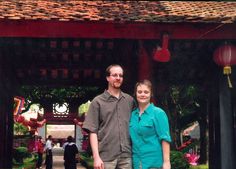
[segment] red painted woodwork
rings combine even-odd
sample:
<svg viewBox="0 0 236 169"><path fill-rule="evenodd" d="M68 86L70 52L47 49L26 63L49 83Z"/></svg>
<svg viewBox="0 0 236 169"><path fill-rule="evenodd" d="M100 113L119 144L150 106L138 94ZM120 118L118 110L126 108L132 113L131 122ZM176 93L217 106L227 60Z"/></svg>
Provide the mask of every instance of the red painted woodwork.
<svg viewBox="0 0 236 169"><path fill-rule="evenodd" d="M168 49L169 36L168 34L164 34L163 36L162 47L160 50L159 48L155 51L153 59L160 62L168 62L170 59L170 53Z"/></svg>
<svg viewBox="0 0 236 169"><path fill-rule="evenodd" d="M65 37L70 38L107 38L140 39L160 39L160 32L169 32L172 39L236 39L236 24L227 24L193 23L142 23L120 22L79 22L73 21L67 22L34 20L36 21L22 20L18 20L14 21L10 20L0 20L0 37L18 37L53 38Z"/></svg>
<svg viewBox="0 0 236 169"><path fill-rule="evenodd" d="M139 75L138 73L139 80L150 79L151 77L151 65L149 57L147 52L142 43L143 42L140 42L140 46L139 59L139 67L138 65L139 71L138 69Z"/></svg>

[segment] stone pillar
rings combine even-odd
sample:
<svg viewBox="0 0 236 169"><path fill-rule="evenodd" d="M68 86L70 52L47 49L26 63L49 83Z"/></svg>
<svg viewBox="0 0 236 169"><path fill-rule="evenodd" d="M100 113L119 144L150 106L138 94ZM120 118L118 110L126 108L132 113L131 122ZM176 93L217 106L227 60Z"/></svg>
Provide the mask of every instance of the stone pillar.
<svg viewBox="0 0 236 169"><path fill-rule="evenodd" d="M220 145L220 122L219 103L219 97L218 86L216 86L212 85L209 89L209 100L208 104L209 120L209 169L221 169L221 163L220 152L221 154Z"/></svg>
<svg viewBox="0 0 236 169"><path fill-rule="evenodd" d="M234 128L233 123L232 99L231 101L232 94L232 90L228 87L227 77L223 75L222 74L220 78L219 95L220 117L220 130L221 150L221 169L231 169L235 168L235 164L234 155L235 155L234 148L235 143L233 141L234 132L233 129Z"/></svg>
<svg viewBox="0 0 236 169"><path fill-rule="evenodd" d="M10 77L9 76L9 69L10 65L6 64L5 59L1 53L0 54L0 144L0 168L9 169L7 168L12 168L12 162L13 132L13 93L11 87L12 86Z"/></svg>

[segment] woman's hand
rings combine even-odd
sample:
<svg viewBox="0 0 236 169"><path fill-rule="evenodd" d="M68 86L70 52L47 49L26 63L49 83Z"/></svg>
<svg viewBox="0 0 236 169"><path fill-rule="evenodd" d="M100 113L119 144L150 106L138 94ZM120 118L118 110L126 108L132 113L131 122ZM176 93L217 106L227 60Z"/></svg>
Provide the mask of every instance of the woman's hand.
<svg viewBox="0 0 236 169"><path fill-rule="evenodd" d="M170 161L168 162L164 162L163 165L162 169L171 169L171 166Z"/></svg>

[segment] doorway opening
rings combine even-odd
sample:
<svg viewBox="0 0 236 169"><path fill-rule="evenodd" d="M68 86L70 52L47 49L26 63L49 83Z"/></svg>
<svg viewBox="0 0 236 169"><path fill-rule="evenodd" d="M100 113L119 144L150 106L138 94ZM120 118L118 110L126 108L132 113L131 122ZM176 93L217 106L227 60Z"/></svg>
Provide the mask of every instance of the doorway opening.
<svg viewBox="0 0 236 169"><path fill-rule="evenodd" d="M65 125L51 124L47 124L46 127L46 136L47 138L50 134L51 135L53 139L53 143L55 144L55 147L62 147L64 143L65 143L68 136L73 136L71 137L75 138L75 125Z"/></svg>

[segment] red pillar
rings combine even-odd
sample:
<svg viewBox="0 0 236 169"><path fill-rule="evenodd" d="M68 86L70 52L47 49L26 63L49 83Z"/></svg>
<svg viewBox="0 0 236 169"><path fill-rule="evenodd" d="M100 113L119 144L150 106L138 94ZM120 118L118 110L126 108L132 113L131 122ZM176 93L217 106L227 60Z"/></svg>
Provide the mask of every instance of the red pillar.
<svg viewBox="0 0 236 169"><path fill-rule="evenodd" d="M138 80L141 80L146 79L151 80L151 76L152 74L151 72L152 68L151 63L151 59L148 55L148 53L144 46L144 44L141 40L139 43L139 59L138 66L139 64L138 69Z"/></svg>

